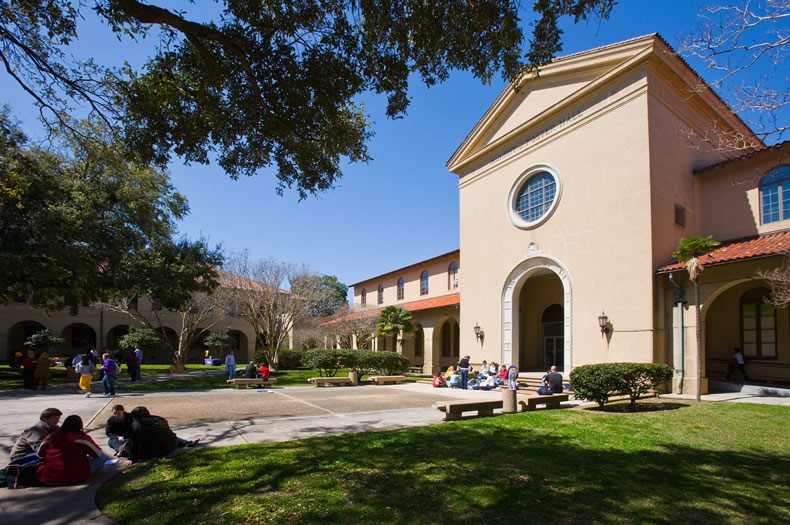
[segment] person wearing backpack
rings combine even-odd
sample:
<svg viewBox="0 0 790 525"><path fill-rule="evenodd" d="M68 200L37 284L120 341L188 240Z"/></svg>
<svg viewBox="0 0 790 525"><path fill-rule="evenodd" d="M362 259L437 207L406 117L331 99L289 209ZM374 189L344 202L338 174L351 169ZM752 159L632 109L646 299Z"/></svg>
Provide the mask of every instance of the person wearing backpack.
<svg viewBox="0 0 790 525"><path fill-rule="evenodd" d="M102 368L104 375L101 381L104 393L104 395L110 395L115 396L115 385L119 368L115 360L111 357L109 353L105 353L101 356L103 361Z"/></svg>

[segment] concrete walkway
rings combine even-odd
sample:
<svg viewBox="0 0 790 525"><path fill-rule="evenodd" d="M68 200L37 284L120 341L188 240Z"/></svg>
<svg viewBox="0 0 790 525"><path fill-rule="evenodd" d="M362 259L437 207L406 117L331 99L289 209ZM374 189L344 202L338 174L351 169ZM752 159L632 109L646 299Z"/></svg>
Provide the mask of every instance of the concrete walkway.
<svg viewBox="0 0 790 525"><path fill-rule="evenodd" d="M128 410L143 404L153 413L165 417L180 437L201 440L199 447L213 447L251 443L288 441L307 437L414 427L441 423L444 415L433 407L436 402L457 399L501 399L499 391L485 391L434 389L428 384L407 383L402 385L315 388L311 387L293 387L268 390L236 390L224 389L198 392L126 393L113 397L94 396L86 399L74 391L73 385L57 387L45 392L13 391L0 393L3 410L0 414L0 446L4 450L0 460L6 465L10 449L19 433L35 422L41 411L48 407L58 407L65 415L76 414L81 416L90 434L110 458L113 451L107 447L103 427L113 405L120 403ZM0 489L0 524L108 524L113 523L97 510L95 500L99 487L123 468L113 463L86 485L63 487L37 487L18 490ZM769 398L730 393L702 396L707 401L768 402L790 406L790 397ZM146 468L144 463L131 468ZM666 395L661 398L685 397Z"/></svg>

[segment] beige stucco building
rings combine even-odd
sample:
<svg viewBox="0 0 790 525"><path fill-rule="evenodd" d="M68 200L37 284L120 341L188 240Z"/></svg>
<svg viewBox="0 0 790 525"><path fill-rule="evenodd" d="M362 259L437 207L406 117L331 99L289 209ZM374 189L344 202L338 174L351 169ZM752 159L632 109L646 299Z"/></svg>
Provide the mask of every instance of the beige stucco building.
<svg viewBox="0 0 790 525"><path fill-rule="evenodd" d="M517 364L521 370L544 370L554 363L567 374L578 365L601 362L628 361L668 363L676 370L675 389L688 393L708 390L707 378L722 376L734 346L744 347L753 380L790 381L790 323L787 308L777 309L763 302L768 288L756 272L778 267L790 245L790 171L787 142L767 149L753 133L658 35L650 35L558 59L535 77L524 79L518 90L506 88L448 161L448 168L459 177L460 251L464 258L460 310L444 311L426 324L416 308L415 322L433 329L425 338L425 368L435 371L450 362L436 350L442 343L435 330L450 319L458 322L455 354L470 354L473 362L490 361ZM694 293L684 268L672 261L672 253L684 235L712 236L725 246L703 262L708 266L702 277L701 300L704 335L701 385L696 384ZM398 303L396 281L402 273L408 290L417 287L416 273L427 269L430 279L445 283L447 259L438 258L433 276L430 261L355 284L355 305L360 308L383 285L383 298L376 307ZM604 313L605 331L598 325ZM421 356L409 355L415 365ZM485 333L476 337L476 326Z"/></svg>

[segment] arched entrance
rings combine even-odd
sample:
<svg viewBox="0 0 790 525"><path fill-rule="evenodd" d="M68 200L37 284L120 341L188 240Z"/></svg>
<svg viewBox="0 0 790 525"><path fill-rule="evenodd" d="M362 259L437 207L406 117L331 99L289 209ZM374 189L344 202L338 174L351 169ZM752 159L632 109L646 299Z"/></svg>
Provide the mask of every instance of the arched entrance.
<svg viewBox="0 0 790 525"><path fill-rule="evenodd" d="M62 336L65 340L64 345L64 350L70 355L75 355L79 353L87 353L92 348L96 348L96 333L93 328L83 323L74 323L65 327L62 332ZM101 351L101 349L96 350Z"/></svg>
<svg viewBox="0 0 790 525"><path fill-rule="evenodd" d="M457 320L453 318L446 318L439 322L433 332L434 364L438 364L440 369L446 369L449 365L454 365L458 362L460 354L460 328Z"/></svg>
<svg viewBox="0 0 790 525"><path fill-rule="evenodd" d="M504 287L502 304L503 334L503 363L514 363L522 370L544 370L553 364L563 371L572 367L571 314L571 287L570 276L562 264L549 256L533 256L520 263L509 275Z"/></svg>
<svg viewBox="0 0 790 525"><path fill-rule="evenodd" d="M13 325L8 332L8 346L9 352L7 357L8 359L16 353L14 352L18 352L22 355L25 355L28 349L24 344L28 337L47 327L35 321L23 321Z"/></svg>

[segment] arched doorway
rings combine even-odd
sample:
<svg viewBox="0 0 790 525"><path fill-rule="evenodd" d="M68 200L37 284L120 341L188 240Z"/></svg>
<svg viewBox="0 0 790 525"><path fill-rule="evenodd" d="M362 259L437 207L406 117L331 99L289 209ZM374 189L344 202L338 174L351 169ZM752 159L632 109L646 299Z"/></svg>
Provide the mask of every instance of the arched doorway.
<svg viewBox="0 0 790 525"><path fill-rule="evenodd" d="M96 348L96 333L93 328L83 323L75 323L65 327L62 332L62 336L65 340L64 345L64 351L68 354L73 356L79 353L87 353L92 348ZM96 350L101 351L101 349Z"/></svg>
<svg viewBox="0 0 790 525"><path fill-rule="evenodd" d="M571 285L569 273L559 261L547 256L534 256L520 263L508 276L503 293L502 307L503 331L503 363L514 363L522 370L544 370L553 364L563 371L572 367L571 316Z"/></svg>
<svg viewBox="0 0 790 525"><path fill-rule="evenodd" d="M23 321L13 325L8 332L8 345L9 353L7 357L9 359L17 352L21 353L21 355L25 355L28 348L24 346L25 341L29 337L37 332L46 328L44 325L35 321Z"/></svg>
<svg viewBox="0 0 790 525"><path fill-rule="evenodd" d="M440 358L439 363L441 368L444 369L450 365L454 365L458 362L460 355L460 331L458 321L453 318L449 318L440 323L438 330L434 330L434 343L433 347L440 349Z"/></svg>

